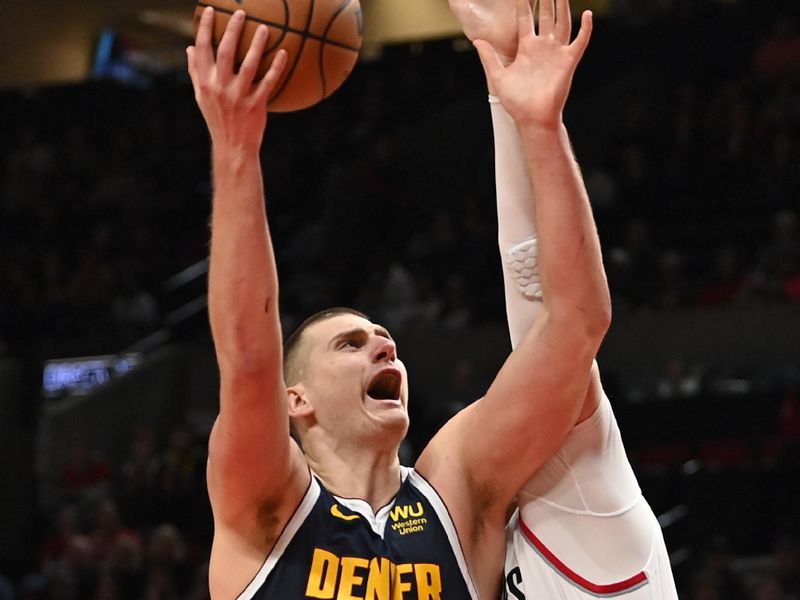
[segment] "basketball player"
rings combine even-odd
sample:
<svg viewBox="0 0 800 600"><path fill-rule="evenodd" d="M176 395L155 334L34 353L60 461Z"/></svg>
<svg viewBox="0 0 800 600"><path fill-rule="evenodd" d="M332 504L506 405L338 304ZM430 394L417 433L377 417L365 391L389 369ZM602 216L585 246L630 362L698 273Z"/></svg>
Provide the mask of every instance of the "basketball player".
<svg viewBox="0 0 800 600"><path fill-rule="evenodd" d="M505 592L508 598L547 598L584 599L611 596L639 599L677 599L676 591L661 530L651 509L642 496L626 454L608 398L603 392L596 363L585 363L572 375L589 383L573 428L556 454L537 470L518 495L519 508L508 527ZM550 249L548 237L559 231L559 221L544 222L541 212L545 205L558 201L545 194L547 173L537 158L544 149L540 139L530 135L522 105L527 99L518 97L512 83L532 55L552 56L552 50L560 48L563 68L568 69L578 57L569 53L571 18L566 1L541 0L537 33L529 3L512 0L449 0L468 37L477 41L489 86L495 145L499 245L503 262L507 315L511 339L514 349L552 303L536 260L544 269L545 252ZM566 144L566 133L560 118L551 122ZM591 219L588 203L583 202L584 219ZM539 390L532 389L528 394L534 402ZM548 425L540 423L535 435ZM570 226L565 218L561 227Z"/></svg>
<svg viewBox="0 0 800 600"><path fill-rule="evenodd" d="M259 154L267 121L267 98L287 63L285 52L279 52L263 80L254 83L254 72L267 43L267 30L260 26L238 71L233 56L245 20L241 11L233 15L215 54L212 45L213 9L206 9L200 20L196 44L187 50L195 96L210 132L214 180L209 283L209 314L221 376L220 411L209 441L208 486L216 525L208 578L214 600L281 598L449 600L498 598L502 589L506 521L518 491L564 443L575 424L595 412L585 401L592 362L610 322L610 301L598 241L580 178L565 135L558 125L572 74L591 34L589 16L572 46L554 45L543 50L521 42L511 79L502 78L502 97L511 107L523 137L531 139L528 161L542 198L536 215L541 234L539 269L545 301L544 310L518 343L483 398L459 413L435 435L412 470L400 466L396 453L408 427L408 377L389 332L353 310L331 310L304 323L282 349L278 305L278 281L266 215ZM289 436L289 417L299 445Z"/></svg>

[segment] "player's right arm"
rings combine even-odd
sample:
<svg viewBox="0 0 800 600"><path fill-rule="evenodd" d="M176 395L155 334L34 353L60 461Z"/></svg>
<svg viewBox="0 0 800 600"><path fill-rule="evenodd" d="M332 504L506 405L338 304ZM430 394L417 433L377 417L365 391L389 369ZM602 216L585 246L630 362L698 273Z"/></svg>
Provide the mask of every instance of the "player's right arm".
<svg viewBox="0 0 800 600"><path fill-rule="evenodd" d="M211 225L210 267L208 288L210 321L221 378L219 415L209 441L208 487L217 531L214 544L235 542L236 552L243 551L261 560L304 493L310 477L299 449L290 439L282 367L282 339L278 314L278 280L266 214L259 154L267 119L267 100L287 60L284 52L279 53L265 77L254 84L255 71L266 44L267 28L261 26L238 73L234 71L234 54L245 18L241 11L233 16L215 55L212 46L213 9L206 9L201 18L195 46L188 49L189 68L197 100L211 135L214 192Z"/></svg>

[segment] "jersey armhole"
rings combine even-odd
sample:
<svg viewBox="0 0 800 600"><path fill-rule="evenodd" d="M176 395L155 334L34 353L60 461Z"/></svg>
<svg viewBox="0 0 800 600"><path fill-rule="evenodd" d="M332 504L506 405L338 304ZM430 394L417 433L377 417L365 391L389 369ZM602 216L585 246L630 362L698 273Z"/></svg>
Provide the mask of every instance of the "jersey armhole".
<svg viewBox="0 0 800 600"><path fill-rule="evenodd" d="M467 564L463 549L454 524L448 509L436 490L425 478L414 469L409 469L409 476L411 482L428 500L436 513L439 520L445 530L450 545L472 600L479 600L479 596Z"/></svg>
<svg viewBox="0 0 800 600"><path fill-rule="evenodd" d="M262 566L242 593L235 600L250 600L264 584L266 580L282 556L299 529L311 512L319 497L321 491L319 482L311 472L310 480L308 488L303 498L286 524L273 548L267 556Z"/></svg>

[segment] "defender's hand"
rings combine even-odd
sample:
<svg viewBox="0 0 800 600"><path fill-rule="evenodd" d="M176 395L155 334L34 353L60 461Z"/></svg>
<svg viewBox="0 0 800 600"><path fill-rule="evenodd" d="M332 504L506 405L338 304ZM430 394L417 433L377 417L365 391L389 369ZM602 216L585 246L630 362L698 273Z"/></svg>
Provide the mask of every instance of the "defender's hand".
<svg viewBox="0 0 800 600"><path fill-rule="evenodd" d="M268 71L261 81L254 81L255 74L266 47L269 29L261 24L256 31L245 58L237 73L234 65L237 45L245 22L245 13L239 9L230 19L219 45L215 57L212 41L214 10L209 6L202 14L195 45L187 48L188 66L194 89L196 100L206 121L214 145L225 144L232 148L240 150L256 150L260 147L267 120L267 101L282 73L288 58L284 49L278 52Z"/></svg>
<svg viewBox="0 0 800 600"><path fill-rule="evenodd" d="M576 39L571 43L571 18L568 0L540 0L538 32L534 25L533 11L529 0L516 0L517 23L519 44L513 62L505 67L501 57L487 40L476 40L475 44L490 82L506 109L519 125L532 124L552 128L560 126L564 106L569 93L574 73L591 37L592 25L592 13L586 10L582 16L581 27Z"/></svg>
<svg viewBox="0 0 800 600"><path fill-rule="evenodd" d="M518 33L515 0L448 0L451 10L461 25L465 35L473 42L479 39L488 42L497 52L505 64L511 63L517 51L517 39Z"/></svg>

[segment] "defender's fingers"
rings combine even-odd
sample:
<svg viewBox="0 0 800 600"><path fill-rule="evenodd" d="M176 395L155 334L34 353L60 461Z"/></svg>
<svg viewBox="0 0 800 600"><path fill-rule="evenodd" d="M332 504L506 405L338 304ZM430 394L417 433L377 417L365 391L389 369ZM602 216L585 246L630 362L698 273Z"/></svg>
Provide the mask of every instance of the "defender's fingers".
<svg viewBox="0 0 800 600"><path fill-rule="evenodd" d="M277 83L283 74L288 60L288 54L285 49L281 49L276 54L271 64L269 69L263 78L258 84L256 90L256 95L263 98L264 103L270 97Z"/></svg>
<svg viewBox="0 0 800 600"><path fill-rule="evenodd" d="M548 36L553 34L555 26L555 11L554 0L541 0L539 3L539 30L538 32L540 36Z"/></svg>
<svg viewBox="0 0 800 600"><path fill-rule="evenodd" d="M593 14L590 10L586 10L582 15L581 26L577 36L570 46L570 48L574 48L576 55L576 61L580 61L589 43L593 28Z"/></svg>
<svg viewBox="0 0 800 600"><path fill-rule="evenodd" d="M245 12L237 9L231 17L227 25L224 33L217 49L217 62L218 72L224 76L229 74L233 75L234 62L240 37L244 26L245 18Z"/></svg>
<svg viewBox="0 0 800 600"><path fill-rule="evenodd" d="M496 82L498 77L500 76L505 68L497 52L492 45L485 41L481 40L475 40L474 45L478 52L480 59L488 78L492 82Z"/></svg>
<svg viewBox="0 0 800 600"><path fill-rule="evenodd" d="M518 40L535 34L532 8L529 0L516 0L516 8L518 23Z"/></svg>
<svg viewBox="0 0 800 600"><path fill-rule="evenodd" d="M572 24L570 6L569 0L556 0L556 13L555 36L557 40L566 45L570 43Z"/></svg>
<svg viewBox="0 0 800 600"><path fill-rule="evenodd" d="M268 37L269 31L266 25L260 24L257 28L254 34L249 48L239 70L239 78L248 86L252 83L259 66L265 50Z"/></svg>
<svg viewBox="0 0 800 600"><path fill-rule="evenodd" d="M187 60L187 69L191 79L194 84L196 73L196 50L194 46L190 46L186 48Z"/></svg>
<svg viewBox="0 0 800 600"><path fill-rule="evenodd" d="M209 6L204 9L201 14L197 30L195 48L196 48L195 67L201 70L207 69L214 61L212 40L215 15L214 9Z"/></svg>

